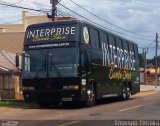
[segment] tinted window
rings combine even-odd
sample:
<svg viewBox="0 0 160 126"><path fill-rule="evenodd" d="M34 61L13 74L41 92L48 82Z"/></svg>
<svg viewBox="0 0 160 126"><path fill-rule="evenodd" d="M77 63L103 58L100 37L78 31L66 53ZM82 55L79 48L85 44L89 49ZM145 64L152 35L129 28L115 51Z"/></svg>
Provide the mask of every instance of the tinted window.
<svg viewBox="0 0 160 126"><path fill-rule="evenodd" d="M81 70L84 71L85 71L85 54L83 53L81 53Z"/></svg>
<svg viewBox="0 0 160 126"><path fill-rule="evenodd" d="M129 45L129 50L130 54L129 52L130 56L130 57L134 58L135 56L134 46L131 42Z"/></svg>
<svg viewBox="0 0 160 126"><path fill-rule="evenodd" d="M100 35L100 45L102 45L102 42L107 44L108 46L108 34L101 32ZM101 46L101 48L102 48L102 47Z"/></svg>
<svg viewBox="0 0 160 126"><path fill-rule="evenodd" d="M47 49L41 50L30 50L25 52L24 55L24 66L23 77L26 78L46 78L48 72L49 77L70 77L77 76L78 60L78 55L79 49L74 47L70 48L59 48L51 49L45 50Z"/></svg>
<svg viewBox="0 0 160 126"><path fill-rule="evenodd" d="M129 44L129 50L132 52L134 52L134 49L133 44Z"/></svg>
<svg viewBox="0 0 160 126"><path fill-rule="evenodd" d="M108 44L109 42L108 34L105 34L106 43Z"/></svg>
<svg viewBox="0 0 160 126"><path fill-rule="evenodd" d="M115 65L117 61L116 58L117 53L116 46L116 38L114 36L110 35L109 36L109 43L110 55L111 53L110 57L111 63L115 63Z"/></svg>
<svg viewBox="0 0 160 126"><path fill-rule="evenodd" d="M94 29L91 29L91 43L92 47L96 48L100 48L99 35L99 34L98 30Z"/></svg>
<svg viewBox="0 0 160 126"><path fill-rule="evenodd" d="M114 36L110 35L109 36L109 45L116 46L115 42L116 44L116 40Z"/></svg>
<svg viewBox="0 0 160 126"><path fill-rule="evenodd" d="M118 38L117 41L116 45L117 43L117 48L122 49L123 49L122 42L122 40Z"/></svg>
<svg viewBox="0 0 160 126"><path fill-rule="evenodd" d="M127 41L123 41L123 50L129 51L128 50L128 42Z"/></svg>
<svg viewBox="0 0 160 126"><path fill-rule="evenodd" d="M100 48L102 48L102 43L105 43L105 36L103 32L100 32Z"/></svg>

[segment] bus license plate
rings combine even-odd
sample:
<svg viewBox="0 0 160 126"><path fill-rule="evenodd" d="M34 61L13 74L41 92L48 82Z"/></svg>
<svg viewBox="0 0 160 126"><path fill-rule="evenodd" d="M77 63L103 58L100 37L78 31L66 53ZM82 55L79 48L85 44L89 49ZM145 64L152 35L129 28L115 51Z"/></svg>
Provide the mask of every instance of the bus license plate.
<svg viewBox="0 0 160 126"><path fill-rule="evenodd" d="M72 98L70 97L66 98L62 98L62 101L72 101Z"/></svg>

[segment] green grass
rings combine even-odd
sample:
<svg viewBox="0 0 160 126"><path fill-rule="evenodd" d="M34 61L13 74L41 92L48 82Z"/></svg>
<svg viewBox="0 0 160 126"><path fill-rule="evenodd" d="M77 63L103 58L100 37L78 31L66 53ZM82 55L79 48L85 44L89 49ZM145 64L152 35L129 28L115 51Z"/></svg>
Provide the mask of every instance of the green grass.
<svg viewBox="0 0 160 126"><path fill-rule="evenodd" d="M12 100L4 100L0 101L0 107L16 107L28 109L35 108L37 108L37 105L33 103L28 103L24 101Z"/></svg>

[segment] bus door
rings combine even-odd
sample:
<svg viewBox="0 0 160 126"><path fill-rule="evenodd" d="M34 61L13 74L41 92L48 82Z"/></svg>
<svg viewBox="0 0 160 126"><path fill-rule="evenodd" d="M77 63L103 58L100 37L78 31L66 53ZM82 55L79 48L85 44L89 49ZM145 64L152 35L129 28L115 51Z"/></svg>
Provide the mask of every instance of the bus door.
<svg viewBox="0 0 160 126"><path fill-rule="evenodd" d="M91 57L89 52L83 51L82 50L81 57L81 71L82 77L88 77L88 76L91 72Z"/></svg>
<svg viewBox="0 0 160 126"><path fill-rule="evenodd" d="M82 84L82 90L85 88L86 91L89 87L91 71L91 58L90 53L86 52L87 51L82 51L81 54L81 68L80 66L81 70L80 69L81 73L81 76L82 80L85 80L85 85Z"/></svg>

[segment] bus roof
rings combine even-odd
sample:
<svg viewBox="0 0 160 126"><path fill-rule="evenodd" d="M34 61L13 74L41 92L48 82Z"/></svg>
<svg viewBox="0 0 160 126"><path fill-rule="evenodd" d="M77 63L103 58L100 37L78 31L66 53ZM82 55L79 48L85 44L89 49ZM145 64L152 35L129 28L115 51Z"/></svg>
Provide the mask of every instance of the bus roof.
<svg viewBox="0 0 160 126"><path fill-rule="evenodd" d="M38 27L47 26L56 25L60 24L64 25L63 24L67 25L65 24L72 24L70 23L75 24L77 24L81 21L79 20L66 20L68 21L64 20L66 21L53 21L40 23L36 24L32 24L27 27L28 28L32 28L36 27L40 26Z"/></svg>
<svg viewBox="0 0 160 126"><path fill-rule="evenodd" d="M126 41L128 41L132 43L133 44L137 45L137 43L131 40L127 39L126 38L112 32L104 28L99 27L101 26L96 25L84 20L80 20L75 19L71 20L67 20L55 21L46 22L35 24L30 25L26 28L28 29L38 27L48 26L57 25L64 25L62 24L66 25L69 24L67 25L72 24L81 24L79 23L83 24L87 24L94 27L99 29L105 32L109 33L122 39Z"/></svg>

